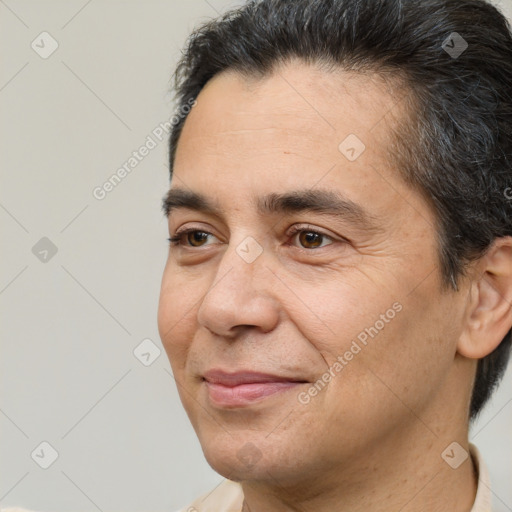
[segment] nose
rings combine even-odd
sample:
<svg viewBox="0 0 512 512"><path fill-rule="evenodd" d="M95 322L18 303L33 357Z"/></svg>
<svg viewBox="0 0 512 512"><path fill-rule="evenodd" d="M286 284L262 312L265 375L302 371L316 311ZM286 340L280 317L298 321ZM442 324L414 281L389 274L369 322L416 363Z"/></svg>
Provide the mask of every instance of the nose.
<svg viewBox="0 0 512 512"><path fill-rule="evenodd" d="M279 316L278 300L272 292L276 279L266 264L265 250L253 261L247 260L242 257L243 253L237 251L237 247L230 245L224 253L218 267L214 278L206 293L198 310L197 317L198 323L215 334L228 338L235 337L242 327L254 327L266 332L271 331L277 324Z"/></svg>

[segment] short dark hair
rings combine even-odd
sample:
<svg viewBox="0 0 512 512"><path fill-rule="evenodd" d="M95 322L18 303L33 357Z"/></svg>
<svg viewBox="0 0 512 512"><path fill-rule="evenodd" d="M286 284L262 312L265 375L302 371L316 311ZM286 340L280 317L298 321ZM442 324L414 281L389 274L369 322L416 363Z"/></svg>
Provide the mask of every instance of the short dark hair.
<svg viewBox="0 0 512 512"><path fill-rule="evenodd" d="M250 2L202 25L192 33L174 76L174 87L179 108L189 104L211 78L225 70L232 70L246 76L267 77L277 66L294 58L360 73L374 73L406 85L408 121L396 124L389 160L406 182L427 200L435 213L439 263L443 288L457 291L460 277L466 276L468 264L483 256L496 238L512 234L512 197L505 193L512 180L512 38L509 22L496 7L484 0L262 0ZM469 414L471 421L477 416L502 378L510 356L512 329L493 352L478 361ZM186 118L184 114L172 129L169 142L171 180L177 144Z"/></svg>

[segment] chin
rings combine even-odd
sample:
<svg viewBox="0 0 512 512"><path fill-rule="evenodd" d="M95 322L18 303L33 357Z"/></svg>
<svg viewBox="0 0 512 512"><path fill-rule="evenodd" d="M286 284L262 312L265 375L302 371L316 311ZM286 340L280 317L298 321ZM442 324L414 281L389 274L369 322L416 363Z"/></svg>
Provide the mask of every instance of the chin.
<svg viewBox="0 0 512 512"><path fill-rule="evenodd" d="M275 450L268 446L268 440L265 444L264 437L257 432L252 435L242 434L233 432L232 435L224 431L206 438L200 439L202 449L205 457L209 465L218 473L226 478L237 481L247 479L257 479L260 477L268 477L267 466L269 462L264 453L275 453Z"/></svg>
<svg viewBox="0 0 512 512"><path fill-rule="evenodd" d="M222 476L234 481L253 480L268 478L268 473L264 464L264 458L262 457L256 462L252 463L237 456L236 451L227 452L216 449L209 451L204 451L205 457L212 469Z"/></svg>

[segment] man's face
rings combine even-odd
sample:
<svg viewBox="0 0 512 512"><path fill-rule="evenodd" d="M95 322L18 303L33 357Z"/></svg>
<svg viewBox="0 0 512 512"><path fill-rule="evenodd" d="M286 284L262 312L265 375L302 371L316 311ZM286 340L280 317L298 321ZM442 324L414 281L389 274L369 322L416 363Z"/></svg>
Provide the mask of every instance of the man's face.
<svg viewBox="0 0 512 512"><path fill-rule="evenodd" d="M399 118L401 105L378 79L349 74L332 74L295 62L262 81L251 81L231 72L217 76L204 88L187 119L178 146L171 188L203 195L222 210L219 215L182 207L173 208L169 220L169 234L189 228L197 231L181 238L182 246L171 246L163 277L158 317L159 329L186 410L209 463L218 473L235 480L272 480L297 482L300 474L309 480L350 467L371 467L377 454L392 456L394 447L412 432L429 446L440 417L453 408L451 392L458 330L461 324L458 304L452 295L441 293L433 213L420 196L406 186L385 159L392 137L388 123L392 114ZM261 372L301 383L247 385L232 389L208 384L203 375L212 370ZM266 196L296 193L311 200L328 191L347 201L336 211L302 210L300 201L273 202L288 208L257 208Z"/></svg>

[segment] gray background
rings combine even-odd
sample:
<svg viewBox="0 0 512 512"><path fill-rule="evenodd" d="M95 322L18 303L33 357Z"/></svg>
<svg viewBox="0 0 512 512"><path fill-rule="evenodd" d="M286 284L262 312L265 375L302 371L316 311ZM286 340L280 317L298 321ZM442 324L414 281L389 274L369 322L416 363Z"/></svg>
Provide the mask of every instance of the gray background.
<svg viewBox="0 0 512 512"><path fill-rule="evenodd" d="M161 142L101 201L91 191L102 184L174 113L168 83L183 43L193 26L237 3L224 0L143 1L30 1L0 0L0 105L1 109L0 144L2 187L0 193L0 220L3 239L0 275L1 341L0 377L1 381L0 425L2 438L0 465L0 505L19 505L41 511L174 511L224 480L206 464L198 441L179 400L169 364L158 335L156 319L160 281L167 254L167 227L159 206L168 185L166 142ZM471 434L471 440L479 446L490 468L496 511L512 511L512 368ZM50 40L38 36L46 30L60 45L53 54L44 59L30 46L34 40L42 52L50 49ZM150 366L145 366L132 352L143 340L151 347ZM51 450L39 445L46 440L59 454L55 462L45 470L39 465L51 462ZM501 8L512 18L512 0L500 0ZM46 236L58 250L53 256L49 242L41 239Z"/></svg>

